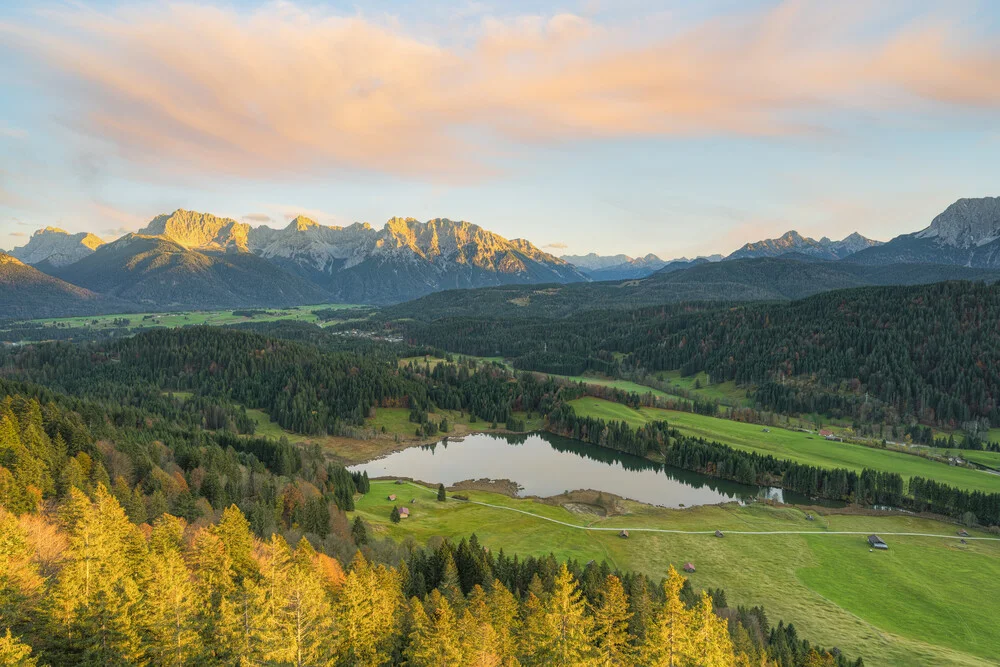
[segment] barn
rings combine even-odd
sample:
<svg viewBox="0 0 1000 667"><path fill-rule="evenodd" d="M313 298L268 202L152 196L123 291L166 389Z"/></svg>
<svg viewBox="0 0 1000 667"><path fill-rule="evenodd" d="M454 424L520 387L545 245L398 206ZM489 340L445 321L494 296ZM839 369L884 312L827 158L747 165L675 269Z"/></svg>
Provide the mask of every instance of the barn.
<svg viewBox="0 0 1000 667"><path fill-rule="evenodd" d="M871 547L877 549L887 550L888 548L887 544L877 535L870 535L868 538L868 542Z"/></svg>

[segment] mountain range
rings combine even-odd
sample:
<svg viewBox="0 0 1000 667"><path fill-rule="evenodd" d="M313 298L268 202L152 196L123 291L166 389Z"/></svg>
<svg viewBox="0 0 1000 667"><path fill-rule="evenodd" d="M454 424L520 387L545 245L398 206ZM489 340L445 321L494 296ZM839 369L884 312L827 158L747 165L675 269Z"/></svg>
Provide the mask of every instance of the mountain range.
<svg viewBox="0 0 1000 667"><path fill-rule="evenodd" d="M4 256L4 293L0 295L0 307L18 317L94 312L101 309L180 309L244 307L281 307L295 304L337 302L383 305L403 302L443 290L505 286L599 282L654 280L654 285L671 285L669 298L656 289L646 290L652 296L623 299L631 303L658 299L760 299L790 298L838 287L963 278L992 279L992 269L1000 269L1000 197L957 200L922 230L881 243L854 233L838 241L812 239L791 231L780 237L746 244L731 255L666 261L653 254L635 258L624 255L551 256L524 239L509 240L472 223L439 218L423 222L410 218L392 218L379 229L365 223L328 227L300 215L282 229L248 224L211 214L180 210L153 218L143 229L106 244L90 233L72 234L50 227L37 231L27 244ZM607 290L594 286L595 295Z"/></svg>
<svg viewBox="0 0 1000 667"><path fill-rule="evenodd" d="M625 280L642 278L662 270L679 270L705 262L722 260L722 255L715 255L693 259L681 258L670 260L664 260L652 253L634 258L623 254L607 256L590 253L586 255L564 255L559 258L578 268L589 279L596 281L615 280Z"/></svg>
<svg viewBox="0 0 1000 667"><path fill-rule="evenodd" d="M325 226L300 215L283 228L258 227L205 213L181 210L153 218L143 229L106 244L90 234L71 235L54 227L37 231L26 244L10 254L59 279L88 290L151 308L217 308L259 306L278 307L292 304L334 302L382 304L409 300L440 289L467 288L514 283L567 282L588 280L578 269L520 239L509 240L469 222L438 219L422 222L409 218L392 218L379 230L364 222L344 227Z"/></svg>
<svg viewBox="0 0 1000 667"><path fill-rule="evenodd" d="M814 258L830 260L839 260L865 249L880 246L882 242L869 239L855 232L839 241L834 241L826 237L818 240L802 236L792 229L777 239L767 239L753 243L748 243L725 258L729 259L746 259L768 257L775 257L790 253L795 253Z"/></svg>

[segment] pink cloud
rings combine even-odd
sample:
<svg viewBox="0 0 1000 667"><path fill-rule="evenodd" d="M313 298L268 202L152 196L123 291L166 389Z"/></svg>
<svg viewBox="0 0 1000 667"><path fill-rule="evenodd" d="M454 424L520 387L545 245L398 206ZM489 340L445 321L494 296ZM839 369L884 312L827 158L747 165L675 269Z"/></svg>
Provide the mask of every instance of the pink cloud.
<svg viewBox="0 0 1000 667"><path fill-rule="evenodd" d="M371 20L311 14L286 2L248 13L183 4L116 9L106 14L73 10L47 15L42 27L0 23L0 35L52 75L46 79L77 113L80 130L112 143L128 159L158 168L249 176L302 175L325 169L345 168L448 181L475 180L491 173L491 157L512 144L592 138L718 134L780 136L816 131L812 112L846 108L888 113L914 106L1000 107L1000 49L962 32L957 23L906 24L875 32L868 2L825 3L801 1L784 2L768 11L713 19L695 26L678 26L655 37L569 15L483 20L469 43L446 47Z"/></svg>

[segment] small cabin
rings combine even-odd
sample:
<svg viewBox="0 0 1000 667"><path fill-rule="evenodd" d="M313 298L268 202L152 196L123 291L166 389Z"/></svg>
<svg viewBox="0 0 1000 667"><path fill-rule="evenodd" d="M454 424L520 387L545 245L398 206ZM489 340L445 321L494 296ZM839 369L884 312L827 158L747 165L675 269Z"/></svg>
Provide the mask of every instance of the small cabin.
<svg viewBox="0 0 1000 667"><path fill-rule="evenodd" d="M715 532L715 536L718 538L720 538L724 537L724 535L721 530L716 530Z"/></svg>
<svg viewBox="0 0 1000 667"><path fill-rule="evenodd" d="M964 529L959 529L957 532L958 536L963 537L969 537L969 533Z"/></svg>
<svg viewBox="0 0 1000 667"><path fill-rule="evenodd" d="M405 507L401 507L398 511L399 511L400 518L405 518L409 517L410 513L410 512L409 508Z"/></svg>
<svg viewBox="0 0 1000 667"><path fill-rule="evenodd" d="M806 514L805 519L808 521L814 521L814 518L812 514Z"/></svg>
<svg viewBox="0 0 1000 667"><path fill-rule="evenodd" d="M629 534L628 530L622 529L619 533L619 537L622 538L628 538Z"/></svg>
<svg viewBox="0 0 1000 667"><path fill-rule="evenodd" d="M397 497L395 494L389 494L387 498L388 501L396 501Z"/></svg>
<svg viewBox="0 0 1000 667"><path fill-rule="evenodd" d="M693 563L689 562L686 562L683 566L683 570L689 573L693 573L697 570L696 569Z"/></svg>
<svg viewBox="0 0 1000 667"><path fill-rule="evenodd" d="M829 437L834 435L834 433L830 430L826 429L822 429L819 431L819 435L824 438Z"/></svg>
<svg viewBox="0 0 1000 667"><path fill-rule="evenodd" d="M876 535L870 535L868 538L868 542L871 547L877 549L887 550L888 548L887 544L879 537Z"/></svg>

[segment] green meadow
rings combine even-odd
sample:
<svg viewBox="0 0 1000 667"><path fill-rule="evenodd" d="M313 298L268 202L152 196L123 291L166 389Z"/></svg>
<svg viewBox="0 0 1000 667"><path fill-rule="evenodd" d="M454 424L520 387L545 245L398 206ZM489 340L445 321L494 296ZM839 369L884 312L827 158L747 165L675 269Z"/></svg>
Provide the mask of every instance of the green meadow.
<svg viewBox="0 0 1000 667"><path fill-rule="evenodd" d="M992 492L1000 492L1000 476L983 471L949 465L915 455L843 442L828 441L817 435L770 426L767 433L761 425L740 422L690 413L649 408L633 409L624 405L591 397L585 397L570 402L579 415L626 422L633 426L638 426L654 420L664 419L684 434L717 441L745 451L752 451L823 468L845 468L861 472L865 468L896 472L907 478L918 476L929 478L965 489Z"/></svg>
<svg viewBox="0 0 1000 667"><path fill-rule="evenodd" d="M127 313L92 316L40 319L31 321L32 323L61 328L81 328L104 329L116 328L114 320L124 318L130 321L129 327L157 327L172 328L193 325L221 326L254 321L268 321L293 320L318 323L315 311L323 309L342 309L356 307L349 304L320 304L306 306L266 309L252 309L263 311L253 317L237 316L232 314L235 309L199 311Z"/></svg>
<svg viewBox="0 0 1000 667"><path fill-rule="evenodd" d="M830 514L811 509L817 520L808 522L802 509L755 504L743 507L733 504L672 510L626 502L628 514L607 518L576 514L560 506L479 491L463 491L470 499L546 517L574 525L632 529L629 539L619 538L616 530L604 532L582 530L521 513L451 499L439 504L432 489L376 480L370 493L358 499L356 511L380 534L399 539L411 537L422 543L434 535L457 539L475 532L485 546L521 556L553 553L559 558L607 560L612 566L662 576L669 565L692 561L698 570L690 576L694 588L723 587L730 605L764 605L771 621L793 621L804 637L864 657L866 665L988 665L1000 654L1000 596L981 594L995 589L1000 577L1000 542L971 541L966 546L951 538L884 536L891 548L886 552L870 552L863 535L763 535L661 534L637 531L640 527L698 531L853 531L882 533L907 532L955 535L954 525L908 516L861 516ZM411 518L392 525L388 516L394 504L411 506ZM389 493L400 496L395 503L386 500Z"/></svg>

